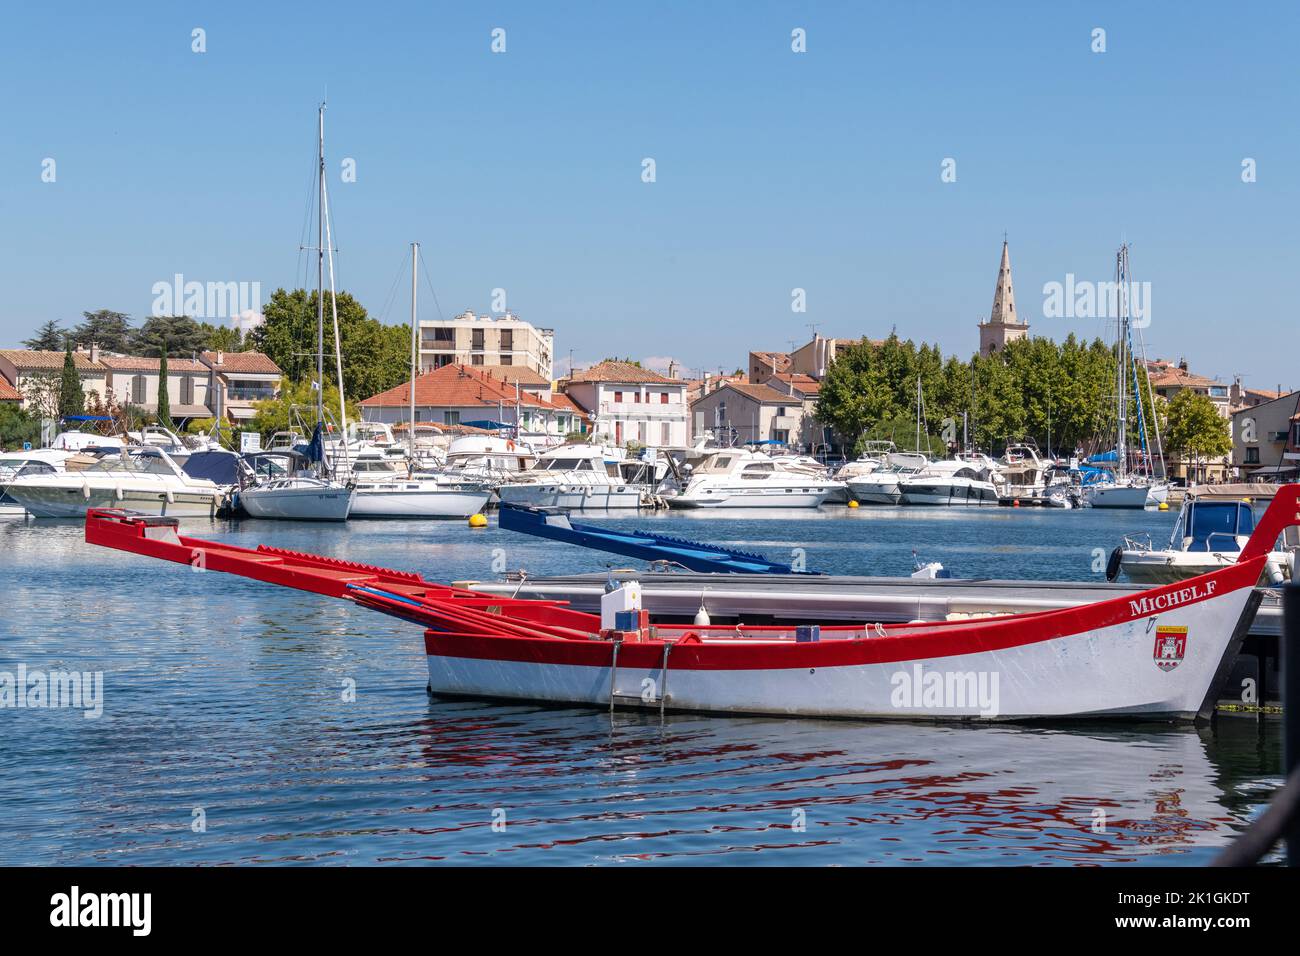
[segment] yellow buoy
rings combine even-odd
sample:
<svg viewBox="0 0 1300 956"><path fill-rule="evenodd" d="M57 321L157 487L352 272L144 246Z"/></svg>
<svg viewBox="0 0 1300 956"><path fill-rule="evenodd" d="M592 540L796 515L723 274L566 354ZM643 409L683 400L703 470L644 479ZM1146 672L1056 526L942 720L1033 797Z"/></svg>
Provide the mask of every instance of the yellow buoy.
<svg viewBox="0 0 1300 956"><path fill-rule="evenodd" d="M471 529L484 528L488 526L488 521L485 515L480 512L470 516L468 520L468 524Z"/></svg>
<svg viewBox="0 0 1300 956"><path fill-rule="evenodd" d="M859 507L859 503L855 500L850 499L847 503L847 507L851 509Z"/></svg>
<svg viewBox="0 0 1300 956"><path fill-rule="evenodd" d="M1163 501L1159 503L1158 508L1159 511L1168 511L1169 507L1168 503Z"/></svg>

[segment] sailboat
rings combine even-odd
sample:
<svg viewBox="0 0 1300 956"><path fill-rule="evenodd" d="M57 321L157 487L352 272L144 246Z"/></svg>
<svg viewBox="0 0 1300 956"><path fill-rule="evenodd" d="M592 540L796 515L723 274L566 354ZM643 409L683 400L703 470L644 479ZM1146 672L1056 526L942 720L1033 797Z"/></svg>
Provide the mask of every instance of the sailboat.
<svg viewBox="0 0 1300 956"><path fill-rule="evenodd" d="M312 439L302 462L295 461L293 469L268 481L240 490L239 502L250 517L295 520L344 521L352 508L354 489L329 477L324 446L324 274L326 250L330 245L326 231L328 218L324 150L324 103L318 113L318 277L316 403L316 422ZM335 314L336 354L341 407L343 403L342 368ZM330 254L331 293L333 297L333 260Z"/></svg>
<svg viewBox="0 0 1300 956"><path fill-rule="evenodd" d="M412 426L407 430L408 448L406 475L401 473L401 466L394 462L384 462L385 471L371 471L357 474L356 493L351 512L352 517L423 518L465 518L484 510L493 492L489 484L470 480L442 481L432 477L421 477L409 471L416 459L416 381L418 370L417 282L419 259L419 243L412 242L411 323L411 374L409 398L409 420Z"/></svg>
<svg viewBox="0 0 1300 956"><path fill-rule="evenodd" d="M1085 487L1085 500L1091 507L1138 509L1165 503L1169 489L1168 483L1156 479L1154 464L1156 460L1163 461L1158 425L1155 430L1155 453L1153 457L1149 438L1138 363L1141 359L1141 374L1148 377L1147 396L1151 393L1145 358L1133 348L1129 293L1131 278L1127 244L1122 244L1116 255L1117 323L1117 363L1116 386L1117 440L1114 450L1089 458L1089 463L1113 466L1113 474ZM1128 419L1129 403L1128 386L1131 373L1138 421L1139 467L1131 468Z"/></svg>

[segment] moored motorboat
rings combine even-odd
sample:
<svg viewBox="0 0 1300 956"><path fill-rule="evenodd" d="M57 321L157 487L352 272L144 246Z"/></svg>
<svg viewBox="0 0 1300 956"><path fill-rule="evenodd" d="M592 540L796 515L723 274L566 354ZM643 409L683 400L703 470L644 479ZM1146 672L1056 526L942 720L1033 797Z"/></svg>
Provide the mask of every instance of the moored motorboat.
<svg viewBox="0 0 1300 956"><path fill-rule="evenodd" d="M266 548L252 550L202 539L180 537L170 522L107 511L87 514L87 542L345 599L424 626L429 690L435 694L598 706L728 713L911 719L1147 718L1188 720L1208 717L1220 685L1260 599L1255 589L1278 535L1300 522L1300 484L1281 489L1236 563L1193 579L1072 608L968 621L920 624L766 627L655 624L638 606L637 588L622 587L605 596L599 617L551 602L485 595L427 581L408 573Z"/></svg>
<svg viewBox="0 0 1300 956"><path fill-rule="evenodd" d="M62 471L22 475L5 484L6 497L33 516L56 518L81 517L91 508L126 508L143 514L182 517L214 517L225 498L226 490L210 480L190 477L164 452L155 448L131 447L123 449L105 449L93 455L84 453L66 460Z"/></svg>

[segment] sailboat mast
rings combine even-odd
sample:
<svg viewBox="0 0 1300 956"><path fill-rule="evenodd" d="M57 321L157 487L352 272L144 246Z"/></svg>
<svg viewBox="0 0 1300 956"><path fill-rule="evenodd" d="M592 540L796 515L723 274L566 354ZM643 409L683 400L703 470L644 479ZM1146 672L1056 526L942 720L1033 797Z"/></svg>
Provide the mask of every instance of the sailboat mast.
<svg viewBox="0 0 1300 956"><path fill-rule="evenodd" d="M1117 477L1123 479L1127 474L1127 414L1128 406L1127 383L1127 367L1128 309L1126 283L1126 245L1122 244L1117 254L1116 271L1117 326L1118 330L1117 349L1117 411L1118 415L1117 456Z"/></svg>
<svg viewBox="0 0 1300 956"><path fill-rule="evenodd" d="M412 241L411 316L411 375L409 395L409 454L413 466L415 457L415 417L416 395L416 376L418 372L417 276L419 243Z"/></svg>
<svg viewBox="0 0 1300 956"><path fill-rule="evenodd" d="M324 319L323 300L325 247L324 236L325 184L324 137L324 116L325 104L321 103L318 113L318 254L317 363L316 377L317 391L316 399L318 423L323 422L323 362L324 340Z"/></svg>

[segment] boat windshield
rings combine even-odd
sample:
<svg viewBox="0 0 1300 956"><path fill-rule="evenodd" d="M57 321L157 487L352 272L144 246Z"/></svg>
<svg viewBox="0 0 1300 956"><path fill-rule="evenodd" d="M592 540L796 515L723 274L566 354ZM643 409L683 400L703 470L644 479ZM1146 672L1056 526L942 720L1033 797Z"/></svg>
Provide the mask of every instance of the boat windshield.
<svg viewBox="0 0 1300 956"><path fill-rule="evenodd" d="M591 459L577 459L556 458L552 459L540 459L535 466L535 470L566 471L595 471Z"/></svg>
<svg viewBox="0 0 1300 956"><path fill-rule="evenodd" d="M48 463L36 460L21 458L2 458L0 462L0 477L9 479L24 476L56 473L56 469Z"/></svg>
<svg viewBox="0 0 1300 956"><path fill-rule="evenodd" d="M123 473L161 475L174 475L174 471L162 457L155 455L108 455L84 469L84 473Z"/></svg>

